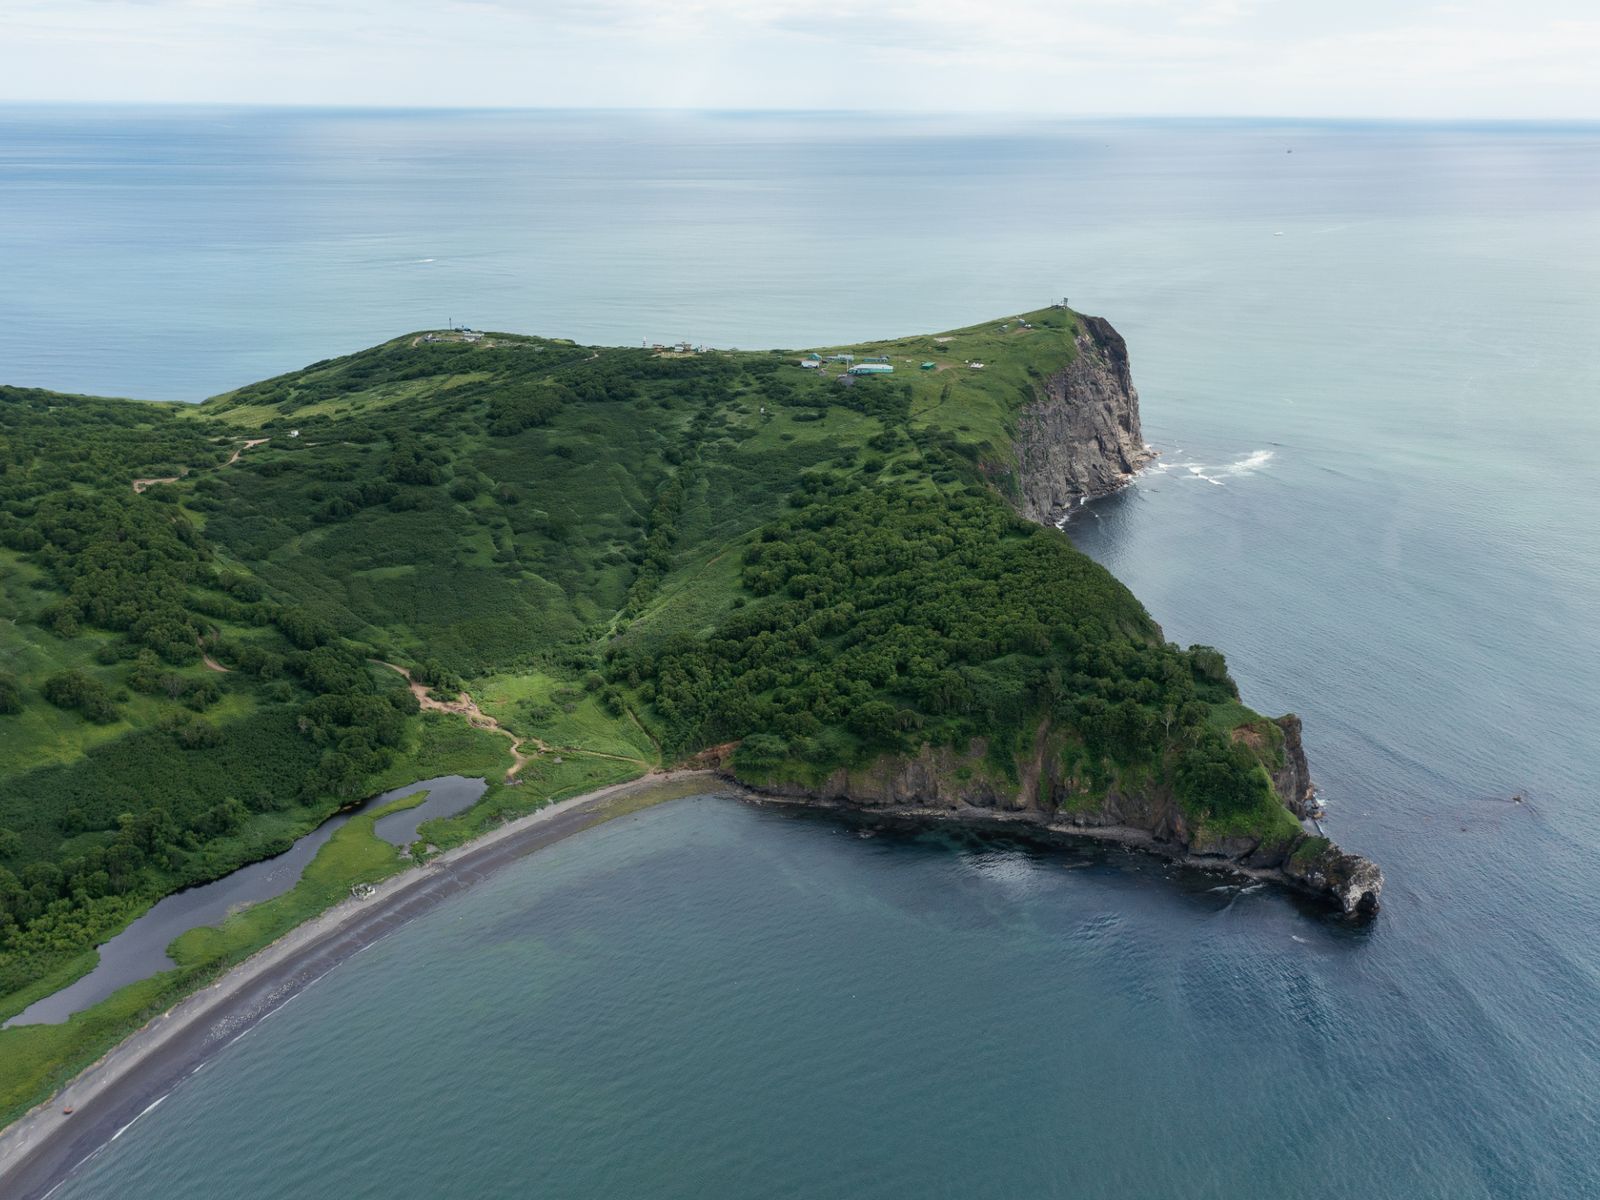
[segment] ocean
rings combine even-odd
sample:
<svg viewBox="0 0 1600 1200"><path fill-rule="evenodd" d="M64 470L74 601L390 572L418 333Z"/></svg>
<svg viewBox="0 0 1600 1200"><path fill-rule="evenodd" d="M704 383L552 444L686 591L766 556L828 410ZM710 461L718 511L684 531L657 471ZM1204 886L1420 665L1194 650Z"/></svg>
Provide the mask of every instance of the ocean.
<svg viewBox="0 0 1600 1200"><path fill-rule="evenodd" d="M226 1049L66 1183L58 1197L561 1195L1579 1197L1600 1194L1600 759L1600 127L1203 121L1141 122L748 114L400 113L0 108L0 381L78 391L191 400L414 329L457 323L625 344L642 339L789 347L963 325L1060 300L1109 318L1127 338L1157 465L1128 491L1075 513L1068 533L1130 586L1175 641L1220 646L1253 707L1299 712L1335 839L1386 869L1385 911L1356 930L1268 889L1241 889L1135 857L1049 853L959 838L877 836L712 797L673 802L542 851L359 955Z"/></svg>

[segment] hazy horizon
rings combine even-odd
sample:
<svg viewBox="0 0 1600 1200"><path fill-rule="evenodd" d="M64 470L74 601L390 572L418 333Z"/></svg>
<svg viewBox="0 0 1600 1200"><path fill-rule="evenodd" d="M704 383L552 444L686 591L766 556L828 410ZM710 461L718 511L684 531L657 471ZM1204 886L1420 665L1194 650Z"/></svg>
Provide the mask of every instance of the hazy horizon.
<svg viewBox="0 0 1600 1200"><path fill-rule="evenodd" d="M1589 129L1600 127L1600 116L1505 116L1464 114L1432 116L1340 114L1256 113L1219 111L1171 112L1062 111L1049 113L997 110L821 107L703 106L618 106L538 104L434 104L332 103L277 101L0 99L0 109L96 111L265 111L366 114L546 114L687 117L810 117L880 119L971 120L991 129L999 119L1045 124L1061 122L1239 124L1302 126L1364 126L1559 129Z"/></svg>
<svg viewBox="0 0 1600 1200"><path fill-rule="evenodd" d="M1200 113L1247 117L1430 120L1600 120L1600 20L1579 0L1463 0L1456 2L1353 0L1335 7L1294 5L1275 0L1016 0L999 16L971 0L933 0L915 7L858 0L704 0L669 11L639 0L387 0L353 0L330 6L250 0L3 0L8 36L0 47L0 102L176 103L433 108L606 108L680 110L947 112L956 93L963 113L1141 117Z"/></svg>

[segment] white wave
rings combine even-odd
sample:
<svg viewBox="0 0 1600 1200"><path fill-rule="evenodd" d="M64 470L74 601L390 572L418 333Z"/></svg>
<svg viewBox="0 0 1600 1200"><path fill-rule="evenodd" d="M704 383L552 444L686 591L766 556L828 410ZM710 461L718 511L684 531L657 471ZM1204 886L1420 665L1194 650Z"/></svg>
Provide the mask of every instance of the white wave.
<svg viewBox="0 0 1600 1200"><path fill-rule="evenodd" d="M1263 468L1274 456L1274 450L1256 450L1223 467L1215 467L1202 463L1190 463L1182 464L1187 472L1187 477L1198 479L1217 486L1226 486L1222 476L1235 477L1251 474Z"/></svg>
<svg viewBox="0 0 1600 1200"><path fill-rule="evenodd" d="M1251 473L1264 467L1274 456L1274 451L1268 450L1257 450L1222 469L1228 475L1241 475Z"/></svg>
<svg viewBox="0 0 1600 1200"><path fill-rule="evenodd" d="M1205 473L1209 468L1203 464L1191 464L1186 467L1188 474L1184 478L1198 479L1217 486L1225 486L1221 480Z"/></svg>
<svg viewBox="0 0 1600 1200"><path fill-rule="evenodd" d="M131 1120L120 1128L109 1140L113 1142L119 1138L139 1120L164 1102L170 1092L158 1098Z"/></svg>

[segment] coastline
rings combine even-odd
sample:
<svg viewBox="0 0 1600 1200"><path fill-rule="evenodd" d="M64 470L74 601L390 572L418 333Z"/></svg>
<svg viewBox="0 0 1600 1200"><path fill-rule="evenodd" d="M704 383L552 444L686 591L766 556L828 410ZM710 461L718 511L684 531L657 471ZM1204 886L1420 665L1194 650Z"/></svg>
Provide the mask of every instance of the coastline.
<svg viewBox="0 0 1600 1200"><path fill-rule="evenodd" d="M1251 866L1223 856L1198 855L1153 837L1147 830L1125 825L1082 825L1048 821L1032 813L974 808L952 809L912 806L862 807L831 800L773 793L737 783L725 776L724 781L742 788L748 801L759 805L808 809L867 824L876 823L905 829L952 828L1010 836L1049 846L1083 848L1086 844L1147 854L1183 867L1273 884L1296 896L1323 900L1327 897L1277 868Z"/></svg>
<svg viewBox="0 0 1600 1200"><path fill-rule="evenodd" d="M0 1192L10 1200L31 1200L48 1195L75 1168L161 1099L211 1055L243 1034L305 987L378 940L505 865L581 831L649 805L732 785L710 770L676 770L650 774L554 803L378 884L371 898L345 900L297 927L140 1028L44 1102L0 1132Z"/></svg>
<svg viewBox="0 0 1600 1200"><path fill-rule="evenodd" d="M1296 895L1317 895L1280 869L1250 867L1225 857L1193 855L1129 826L1082 826L1044 820L1037 815L973 808L957 810L911 806L864 808L833 801L763 792L712 768L691 768L652 773L549 805L379 883L369 899L342 901L294 929L134 1032L46 1101L0 1131L0 1192L10 1200L43 1200L70 1173L161 1100L206 1061L316 980L379 940L510 863L589 828L657 803L714 790L732 792L755 805L810 809L849 821L906 828L951 827L1017 837L1047 845L1120 847L1204 871L1273 883Z"/></svg>

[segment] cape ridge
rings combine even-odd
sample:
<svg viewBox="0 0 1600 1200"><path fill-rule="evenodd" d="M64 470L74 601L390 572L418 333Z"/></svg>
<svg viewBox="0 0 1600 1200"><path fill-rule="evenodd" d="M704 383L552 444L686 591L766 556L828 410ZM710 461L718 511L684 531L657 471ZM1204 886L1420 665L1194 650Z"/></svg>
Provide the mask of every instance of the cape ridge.
<svg viewBox="0 0 1600 1200"><path fill-rule="evenodd" d="M1137 599L1054 526L1081 504L1126 486L1149 461L1126 344L1109 322L1058 305L954 330L806 350L738 352L683 345L625 348L462 329L422 331L186 406L0 387L0 579L10 620L0 630L10 669L0 672L0 805L0 1020L88 972L93 951L164 896L265 858L367 796L451 773L490 781L472 809L421 823L416 843L395 851L360 813L336 832L291 891L178 937L158 973L98 1003L70 1025L0 1028L0 1117L13 1118L149 1018L348 895L552 803L663 769L710 764L760 794L892 819L949 821L1046 837L1092 837L1277 880L1362 918L1378 910L1382 872L1307 827L1313 795L1298 717L1266 718L1245 706L1217 649L1171 645Z"/></svg>

